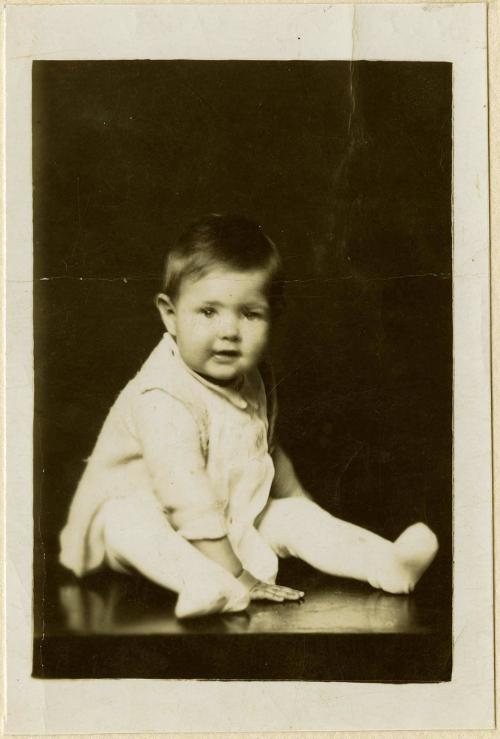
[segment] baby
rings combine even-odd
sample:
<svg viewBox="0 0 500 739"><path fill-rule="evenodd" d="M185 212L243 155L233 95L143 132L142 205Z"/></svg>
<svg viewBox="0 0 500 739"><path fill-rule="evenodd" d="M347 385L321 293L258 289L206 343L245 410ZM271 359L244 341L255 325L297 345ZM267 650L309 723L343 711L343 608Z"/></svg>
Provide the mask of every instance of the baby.
<svg viewBox="0 0 500 739"><path fill-rule="evenodd" d="M176 616L183 617L244 610L254 598L275 601L298 600L304 592L276 584L279 557L295 556L326 573L367 582L390 593L410 593L435 556L438 546L434 533L422 522L408 527L395 542L334 517L314 503L297 478L291 463L274 434L276 408L272 383L265 386L260 372L270 337L271 325L282 299L283 281L281 261L275 246L257 223L241 217L210 215L197 221L184 233L166 258L164 290L155 300L166 332L138 373L121 392L107 416L72 503L67 523L61 535L61 563L80 576L105 565L121 572L136 572L177 593Z"/></svg>

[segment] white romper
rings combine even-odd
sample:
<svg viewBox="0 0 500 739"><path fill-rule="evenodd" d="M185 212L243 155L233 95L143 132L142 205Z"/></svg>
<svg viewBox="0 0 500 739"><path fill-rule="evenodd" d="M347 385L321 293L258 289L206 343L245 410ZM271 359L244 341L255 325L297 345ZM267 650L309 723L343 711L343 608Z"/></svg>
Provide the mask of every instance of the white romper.
<svg viewBox="0 0 500 739"><path fill-rule="evenodd" d="M72 502L67 523L61 535L60 562L80 576L101 566L105 559L105 541L98 514L103 503L112 498L141 497L145 505L159 505L174 528L187 540L228 538L244 568L262 581L273 582L278 570L278 558L253 525L268 501L275 470L268 448L268 424L264 384L258 371L250 372L244 379L238 391L217 386L196 375L183 361L174 340L166 333L137 374L121 392L108 414Z"/></svg>

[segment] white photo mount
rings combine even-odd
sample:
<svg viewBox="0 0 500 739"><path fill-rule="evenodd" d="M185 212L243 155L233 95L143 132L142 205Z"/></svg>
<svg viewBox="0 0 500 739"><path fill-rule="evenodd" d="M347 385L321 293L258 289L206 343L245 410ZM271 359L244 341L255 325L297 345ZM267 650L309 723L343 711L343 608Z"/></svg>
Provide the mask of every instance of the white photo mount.
<svg viewBox="0 0 500 739"><path fill-rule="evenodd" d="M335 730L486 729L493 727L494 696L490 359L486 4L441 5L208 5L8 6L6 13L6 290L6 551L6 733L60 733ZM240 683L172 681L42 680L31 678L32 622L32 453L33 391L31 141L31 63L38 59L211 59L270 59L444 61L453 63L453 229L454 411L454 665L451 683L408 685L337 683Z"/></svg>

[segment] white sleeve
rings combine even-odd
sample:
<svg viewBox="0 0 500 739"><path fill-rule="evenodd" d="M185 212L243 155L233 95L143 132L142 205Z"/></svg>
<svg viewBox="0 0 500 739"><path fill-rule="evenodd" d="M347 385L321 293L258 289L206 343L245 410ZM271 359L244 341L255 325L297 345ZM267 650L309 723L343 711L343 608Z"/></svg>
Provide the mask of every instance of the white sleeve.
<svg viewBox="0 0 500 739"><path fill-rule="evenodd" d="M144 460L153 482L153 487L173 527L187 539L216 539L226 536L226 531L222 506L218 502L205 469L205 461L201 445L200 429L196 419L184 403L161 389L153 389L142 393L136 400L133 412L136 434L143 451Z"/></svg>

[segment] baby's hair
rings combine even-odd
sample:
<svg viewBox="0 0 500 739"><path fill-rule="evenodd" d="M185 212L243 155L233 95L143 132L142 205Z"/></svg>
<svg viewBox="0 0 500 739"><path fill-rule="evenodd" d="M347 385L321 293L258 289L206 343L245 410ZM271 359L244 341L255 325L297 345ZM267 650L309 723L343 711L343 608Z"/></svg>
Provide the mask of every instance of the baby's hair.
<svg viewBox="0 0 500 739"><path fill-rule="evenodd" d="M169 252L165 260L164 281L164 291L173 301L178 297L182 281L188 278L200 278L215 267L222 265L227 268L239 271L267 270L269 277L268 286L268 299L273 310L279 308L282 302L284 282L281 257L274 243L265 233L259 224L248 218L236 215L209 214L198 219L188 227Z"/></svg>

